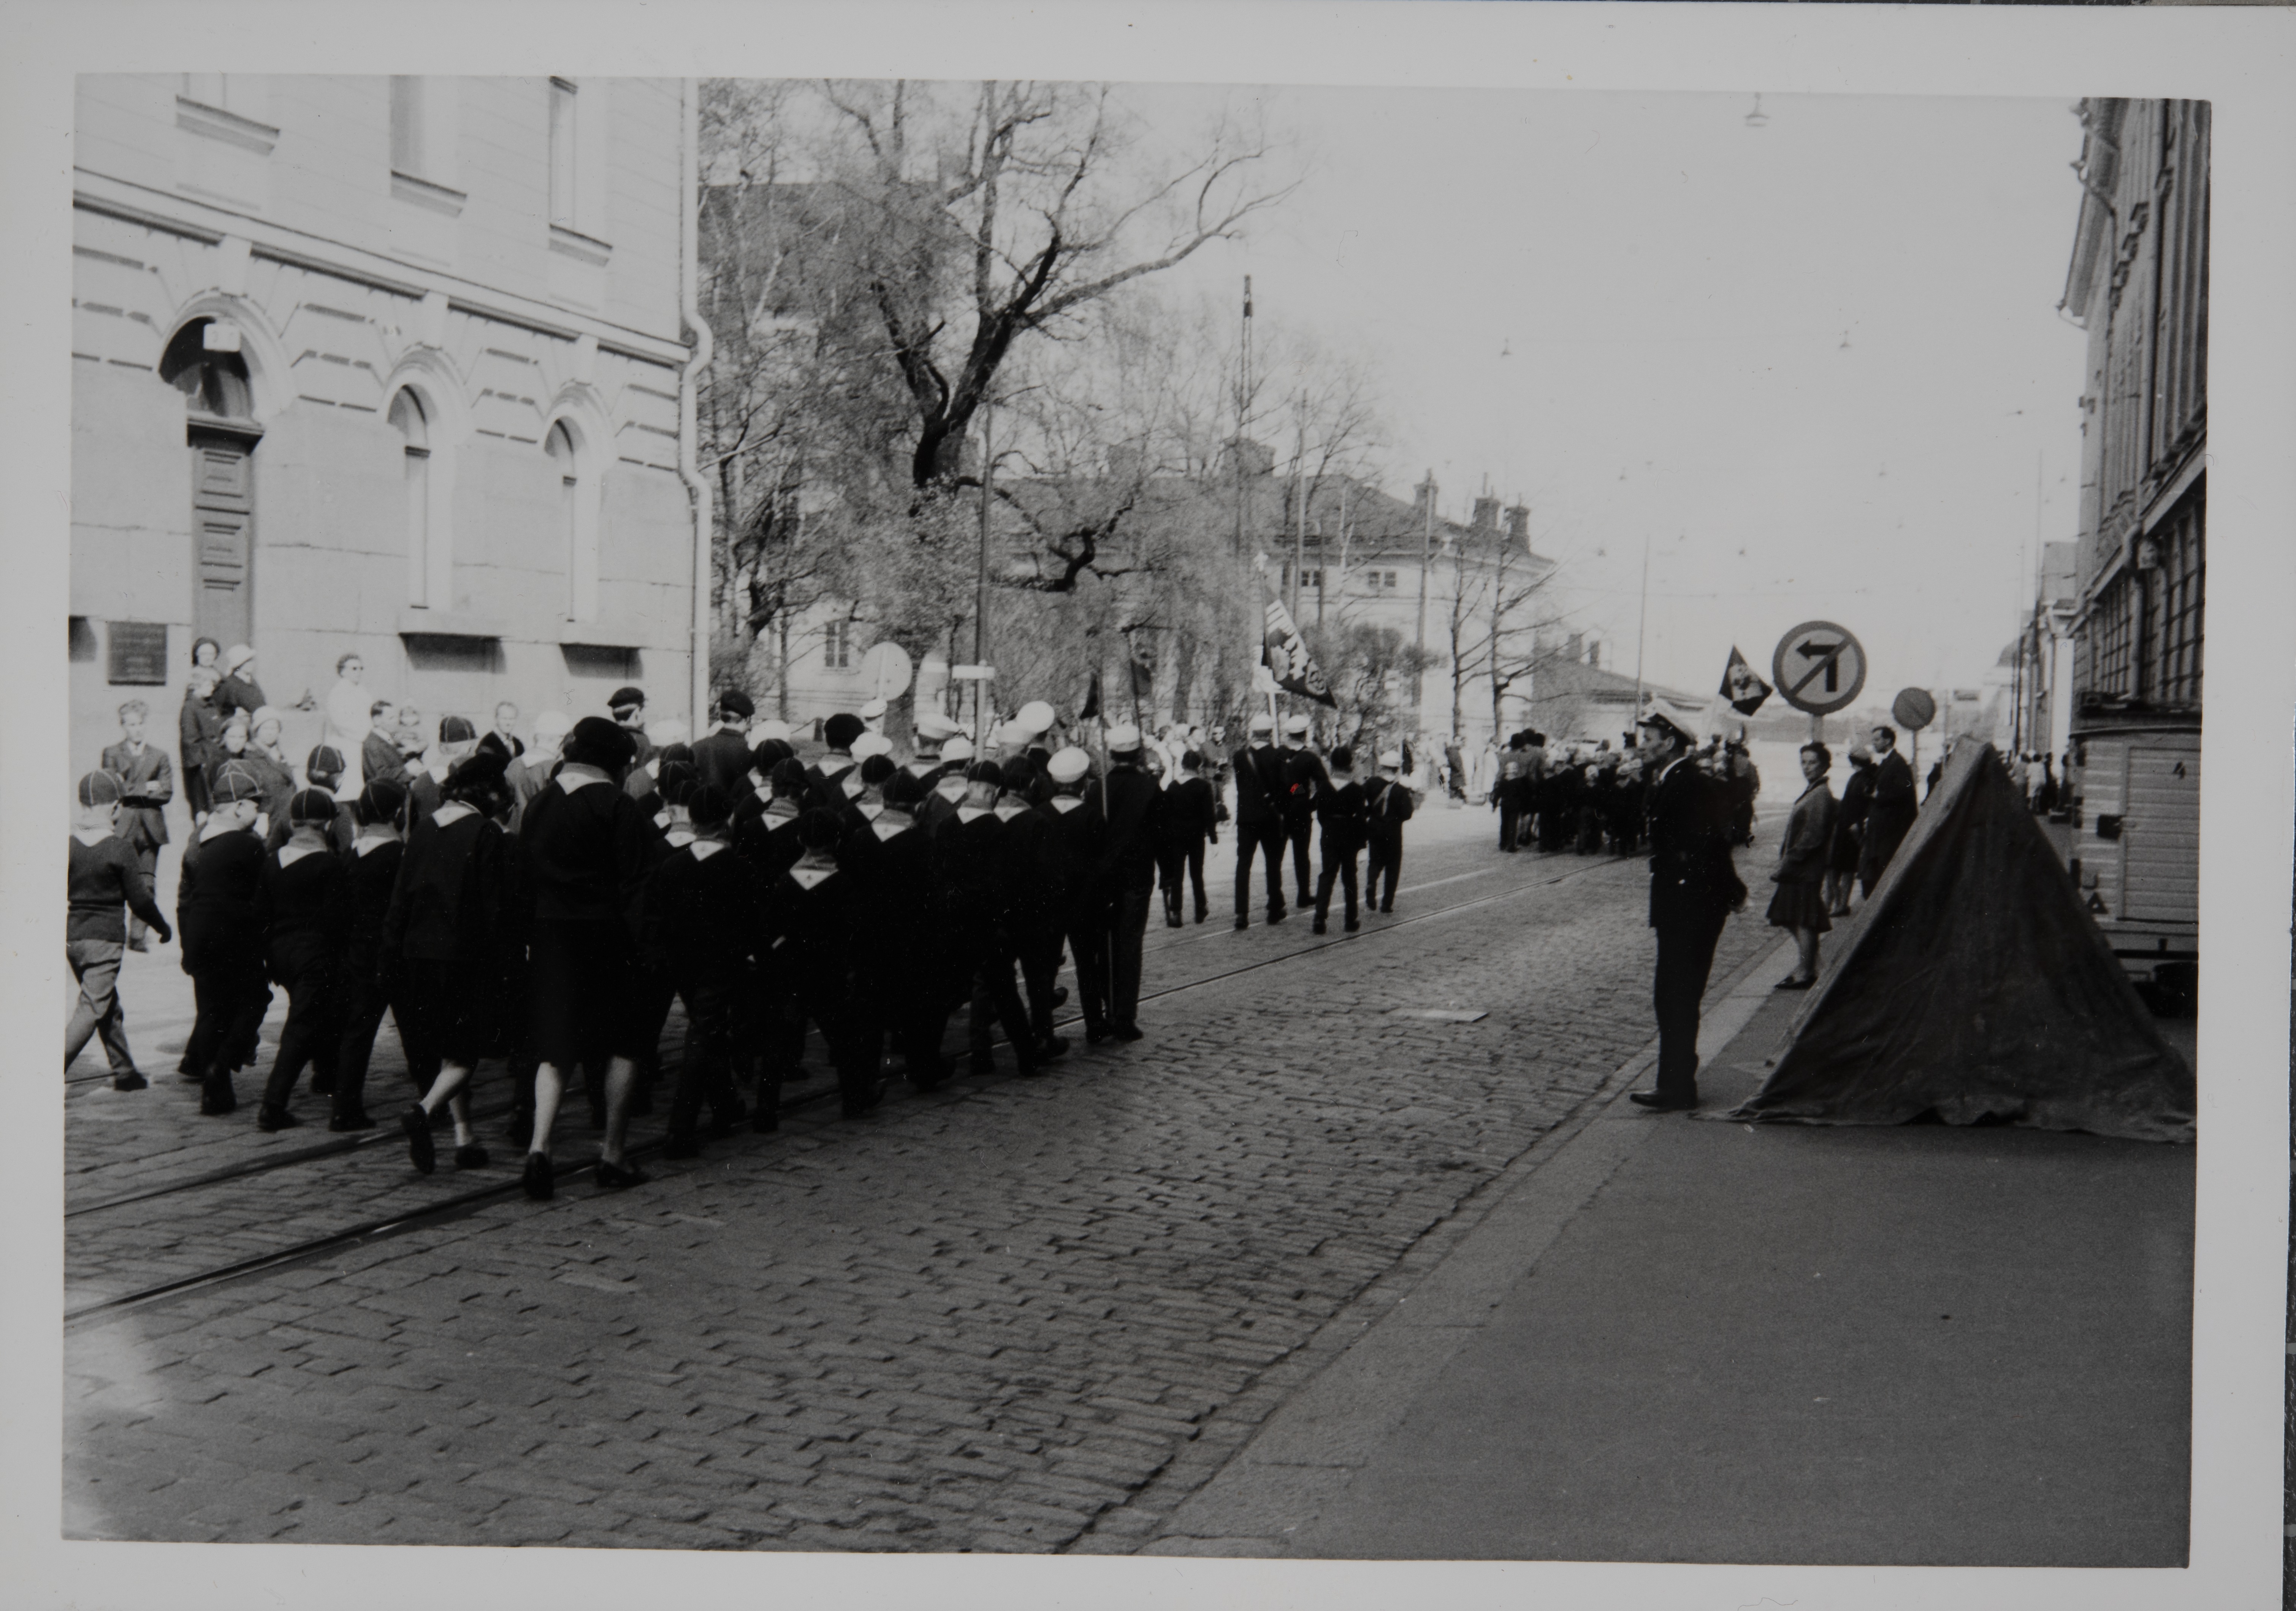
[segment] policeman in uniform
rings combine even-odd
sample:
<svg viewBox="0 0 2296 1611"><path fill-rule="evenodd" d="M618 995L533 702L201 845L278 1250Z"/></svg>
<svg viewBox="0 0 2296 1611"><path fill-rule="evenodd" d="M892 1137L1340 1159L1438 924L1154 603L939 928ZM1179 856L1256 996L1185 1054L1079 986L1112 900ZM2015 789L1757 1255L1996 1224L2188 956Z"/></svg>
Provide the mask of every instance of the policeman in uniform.
<svg viewBox="0 0 2296 1611"><path fill-rule="evenodd" d="M1654 1089L1630 1093L1630 1101L1658 1111L1683 1111L1697 1106L1697 1040L1700 1009L1719 936L1729 914L1743 905L1748 892L1735 873L1731 853L1731 815L1728 791L1687 755L1693 735L1662 714L1653 714L1638 724L1649 734L1650 764L1660 767L1652 795L1650 832L1652 879L1649 921L1659 944L1652 994L1660 1044Z"/></svg>

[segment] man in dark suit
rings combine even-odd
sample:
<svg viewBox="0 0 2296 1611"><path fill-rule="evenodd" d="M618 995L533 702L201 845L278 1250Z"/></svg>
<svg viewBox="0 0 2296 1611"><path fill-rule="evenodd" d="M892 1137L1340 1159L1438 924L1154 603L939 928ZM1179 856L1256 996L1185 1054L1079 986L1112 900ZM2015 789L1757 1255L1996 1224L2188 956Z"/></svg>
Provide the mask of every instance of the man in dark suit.
<svg viewBox="0 0 2296 1611"><path fill-rule="evenodd" d="M737 798L747 787L750 747L746 730L755 713L751 699L740 690L727 690L720 694L713 707L714 729L691 745L701 784L726 791Z"/></svg>
<svg viewBox="0 0 2296 1611"><path fill-rule="evenodd" d="M1248 928L1251 864L1256 849L1263 858L1267 887L1267 922L1283 922L1286 910L1283 890L1282 861L1287 830L1281 809L1284 787L1282 756L1272 747L1273 718L1264 714L1250 719L1249 745L1235 751L1231 758L1235 786L1236 867L1234 887L1234 927Z"/></svg>
<svg viewBox="0 0 2296 1611"><path fill-rule="evenodd" d="M1652 993L1660 1040L1654 1089L1629 1093L1635 1104L1662 1112L1695 1108L1699 1011L1721 931L1730 913L1743 905L1747 893L1732 864L1730 800L1726 787L1685 756L1692 735L1661 714L1643 719L1650 765L1660 768L1650 803L1651 889L1649 923L1657 933L1658 953Z"/></svg>
<svg viewBox="0 0 2296 1611"><path fill-rule="evenodd" d="M1874 763L1857 875L1864 895L1870 898L1918 812L1913 774L1905 758L1895 752L1895 729L1883 724L1872 729L1871 744Z"/></svg>
<svg viewBox="0 0 2296 1611"><path fill-rule="evenodd" d="M1111 728L1106 738L1111 759L1108 777L1098 785L1099 805L1108 826L1103 850L1101 887L1106 892L1110 944L1110 1028L1116 1040L1135 1041L1144 1037L1136 1022L1142 975L1144 930L1154 885L1156 842L1162 792L1142 765L1142 735L1137 727L1128 724Z"/></svg>

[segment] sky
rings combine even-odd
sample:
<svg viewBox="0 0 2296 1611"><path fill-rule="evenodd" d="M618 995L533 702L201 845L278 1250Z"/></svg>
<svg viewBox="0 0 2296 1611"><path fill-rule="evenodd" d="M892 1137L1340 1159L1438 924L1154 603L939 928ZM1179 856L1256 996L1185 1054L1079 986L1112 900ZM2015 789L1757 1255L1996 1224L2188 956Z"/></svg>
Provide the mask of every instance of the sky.
<svg viewBox="0 0 2296 1611"><path fill-rule="evenodd" d="M2064 100L1765 96L1752 127L1753 95L1292 88L1233 92L1291 135L1305 182L1241 241L1214 243L1168 275L1168 291L1234 300L1251 274L1258 313L1368 359L1381 374L1390 492L1434 470L1446 514L1463 515L1482 483L1531 505L1534 547L1562 560L1572 625L1606 642L1604 663L1634 670L1644 545L1651 556L1642 660L1650 680L1701 694L1715 686L1734 644L1766 675L1779 636L1813 618L1846 625L1868 651L1867 704L1908 685L1973 686L2014 635L2041 538L2070 539L2077 522L2084 333L2058 313L2077 208L2079 127ZM1142 89L1142 103L1199 102L1202 92Z"/></svg>

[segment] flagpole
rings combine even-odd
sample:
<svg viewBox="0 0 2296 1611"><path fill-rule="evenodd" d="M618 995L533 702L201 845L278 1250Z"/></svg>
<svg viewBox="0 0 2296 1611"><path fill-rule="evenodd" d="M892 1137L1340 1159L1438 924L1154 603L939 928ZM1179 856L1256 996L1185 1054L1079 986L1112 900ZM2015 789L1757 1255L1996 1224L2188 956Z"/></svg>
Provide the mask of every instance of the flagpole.
<svg viewBox="0 0 2296 1611"><path fill-rule="evenodd" d="M1646 633L1647 590L1650 549L1650 538L1645 533L1638 617L1636 671L1633 722L1639 725L1643 701L1644 640Z"/></svg>

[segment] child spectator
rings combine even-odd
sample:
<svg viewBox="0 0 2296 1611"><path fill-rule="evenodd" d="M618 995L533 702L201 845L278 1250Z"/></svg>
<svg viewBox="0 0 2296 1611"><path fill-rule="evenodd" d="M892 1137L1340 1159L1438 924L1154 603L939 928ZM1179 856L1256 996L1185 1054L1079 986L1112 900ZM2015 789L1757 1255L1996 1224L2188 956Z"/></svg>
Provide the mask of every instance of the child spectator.
<svg viewBox="0 0 2296 1611"><path fill-rule="evenodd" d="M173 768L167 752L146 742L144 735L149 710L142 700L130 700L119 708L122 741L102 751L102 766L120 781L122 790L114 832L134 854L147 886L154 883L160 848L169 842L163 810L174 795ZM146 922L140 914L132 914L127 928L127 949L143 953L148 949L144 937Z"/></svg>

